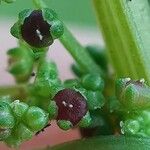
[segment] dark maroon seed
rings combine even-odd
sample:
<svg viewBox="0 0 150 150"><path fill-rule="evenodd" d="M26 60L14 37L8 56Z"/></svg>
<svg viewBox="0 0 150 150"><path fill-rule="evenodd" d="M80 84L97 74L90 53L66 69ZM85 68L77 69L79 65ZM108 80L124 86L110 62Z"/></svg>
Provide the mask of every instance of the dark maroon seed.
<svg viewBox="0 0 150 150"><path fill-rule="evenodd" d="M23 25L21 26L21 30L22 38L30 45L34 47L40 48L44 47L48 47L49 46L53 43L53 39L50 33L50 29L51 25L49 25L46 21L45 22L43 17L42 15L42 11L40 10L34 10L24 21Z"/></svg>
<svg viewBox="0 0 150 150"><path fill-rule="evenodd" d="M71 89L65 89L60 91L55 95L54 99L58 108L58 113L57 120L66 120L71 122L73 126L77 125L82 118L84 117L87 112L87 104L86 100L81 94L81 93Z"/></svg>

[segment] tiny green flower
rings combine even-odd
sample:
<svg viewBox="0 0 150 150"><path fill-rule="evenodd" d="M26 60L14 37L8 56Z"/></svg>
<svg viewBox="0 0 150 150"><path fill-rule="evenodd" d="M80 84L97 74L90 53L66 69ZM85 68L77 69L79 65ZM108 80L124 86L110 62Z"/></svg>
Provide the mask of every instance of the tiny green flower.
<svg viewBox="0 0 150 150"><path fill-rule="evenodd" d="M73 126L71 122L69 121L63 120L59 120L58 119L57 124L62 130L68 130L72 128Z"/></svg>
<svg viewBox="0 0 150 150"><path fill-rule="evenodd" d="M13 111L14 115L18 120L22 119L23 116L28 109L30 107L25 103L18 101L20 100L16 100L10 104L11 107Z"/></svg>
<svg viewBox="0 0 150 150"><path fill-rule="evenodd" d="M132 119L128 120L123 123L121 123L122 128L122 132L123 134L127 134L134 135L138 133L140 129L140 122L139 124L138 120L130 120Z"/></svg>
<svg viewBox="0 0 150 150"><path fill-rule="evenodd" d="M87 98L87 102L89 110L93 110L102 108L103 107L105 103L105 99L103 95L100 91L95 91L97 92L93 91L87 91L86 98Z"/></svg>
<svg viewBox="0 0 150 150"><path fill-rule="evenodd" d="M15 119L13 115L13 113L11 109L11 108L8 103L2 102L0 102L0 140L3 140L7 138L11 133L11 131L15 124Z"/></svg>
<svg viewBox="0 0 150 150"><path fill-rule="evenodd" d="M32 130L25 125L21 123L18 125L17 126L16 131L15 131L21 141L25 141L31 139L33 137L34 133L35 132L31 131Z"/></svg>
<svg viewBox="0 0 150 150"><path fill-rule="evenodd" d="M27 81L30 77L32 72L33 67L34 57L33 57L31 49L27 48L28 47L20 46L22 47L10 49L7 53L9 57L8 64L9 65L8 68L9 72L14 76L17 82L23 82Z"/></svg>
<svg viewBox="0 0 150 150"><path fill-rule="evenodd" d="M84 88L88 90L97 91L97 90L102 91L104 88L104 82L100 75L98 74L88 74L84 76L83 77L81 81L82 84Z"/></svg>
<svg viewBox="0 0 150 150"><path fill-rule="evenodd" d="M2 129L13 128L15 124L15 119L13 115L13 113L10 106L8 106L10 105L4 102L0 102L0 128Z"/></svg>
<svg viewBox="0 0 150 150"><path fill-rule="evenodd" d="M43 128L45 127L48 122L48 113L47 113L43 110L37 107L33 106L31 106L27 111L25 114L24 119L24 123L33 131L39 131Z"/></svg>

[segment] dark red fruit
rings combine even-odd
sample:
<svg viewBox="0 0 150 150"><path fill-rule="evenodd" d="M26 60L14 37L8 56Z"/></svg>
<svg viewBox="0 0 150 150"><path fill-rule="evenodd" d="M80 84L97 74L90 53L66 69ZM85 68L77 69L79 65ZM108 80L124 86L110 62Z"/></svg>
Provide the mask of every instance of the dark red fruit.
<svg viewBox="0 0 150 150"><path fill-rule="evenodd" d="M87 104L86 100L81 94L81 93L71 89L65 89L60 91L55 95L54 99L58 108L58 113L57 120L66 120L71 122L73 126L77 125L82 118L84 117L87 112Z"/></svg>
<svg viewBox="0 0 150 150"><path fill-rule="evenodd" d="M23 25L21 26L21 30L22 38L30 45L34 47L40 48L44 47L48 47L49 46L53 43L53 39L50 33L50 29L51 25L47 23L44 19L42 15L42 11L40 10L34 10L24 21Z"/></svg>

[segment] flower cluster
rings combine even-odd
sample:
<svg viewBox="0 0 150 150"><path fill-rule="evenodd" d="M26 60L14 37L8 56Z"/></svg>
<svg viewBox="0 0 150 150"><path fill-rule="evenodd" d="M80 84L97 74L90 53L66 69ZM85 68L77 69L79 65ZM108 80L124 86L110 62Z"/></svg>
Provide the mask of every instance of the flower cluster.
<svg viewBox="0 0 150 150"><path fill-rule="evenodd" d="M150 104L150 95L149 97L150 90L149 86L146 85L143 79L139 80L132 80L129 78L124 78L126 79L121 79L117 80L116 85L116 94L117 98L119 101L120 105L118 110L120 110L122 114L123 118L122 116L123 121L120 122L121 130L122 133L125 134L134 135L145 136L149 136L150 134L149 132L150 128L149 129L150 122L149 120L150 112L149 108Z"/></svg>
<svg viewBox="0 0 150 150"><path fill-rule="evenodd" d="M34 135L48 124L49 116L47 112L43 110L38 107L32 106L30 106L23 102L21 102L18 100L11 102L8 97L2 97L0 100L0 139L1 141L5 141L9 146L18 146L24 141L31 139L33 135Z"/></svg>

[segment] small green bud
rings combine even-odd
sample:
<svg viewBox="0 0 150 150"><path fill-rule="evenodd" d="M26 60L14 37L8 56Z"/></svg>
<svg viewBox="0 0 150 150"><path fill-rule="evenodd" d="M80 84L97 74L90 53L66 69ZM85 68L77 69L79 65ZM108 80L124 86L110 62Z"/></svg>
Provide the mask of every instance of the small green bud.
<svg viewBox="0 0 150 150"><path fill-rule="evenodd" d="M62 36L64 32L64 27L62 21L60 21L56 13L57 12L55 12L51 9L47 8L43 8L45 9L42 9L44 19L51 25L50 31L52 35L53 38L56 39Z"/></svg>
<svg viewBox="0 0 150 150"><path fill-rule="evenodd" d="M19 22L21 25L23 24L25 19L28 17L29 17L30 13L31 15L32 10L30 9L26 9L22 11L21 11L18 16Z"/></svg>
<svg viewBox="0 0 150 150"><path fill-rule="evenodd" d="M86 99L87 97L87 102L89 110L93 110L102 108L103 107L105 103L105 99L101 92L97 91L98 92L88 91L87 90Z"/></svg>
<svg viewBox="0 0 150 150"><path fill-rule="evenodd" d="M128 120L123 123L121 122L122 129L122 133L133 135L138 134L138 133L140 129L140 125L138 121L136 120Z"/></svg>
<svg viewBox="0 0 150 150"><path fill-rule="evenodd" d="M90 126L92 120L90 116L90 113L88 111L84 117L83 117L79 123L79 126L83 128L86 128Z"/></svg>
<svg viewBox="0 0 150 150"><path fill-rule="evenodd" d="M19 145L23 142L32 138L32 137L35 133L31 131L28 127L21 123L20 123L16 125L13 130L11 134L5 141L8 145L15 148L19 147Z"/></svg>
<svg viewBox="0 0 150 150"><path fill-rule="evenodd" d="M43 9L42 9L44 20L45 20L50 24L52 24L50 23L58 18L58 17L55 11L49 8L45 8Z"/></svg>
<svg viewBox="0 0 150 150"><path fill-rule="evenodd" d="M28 109L29 106L28 105L24 103L19 101L20 100L15 100L15 101L11 103L11 107L16 118L20 120L25 113Z"/></svg>
<svg viewBox="0 0 150 150"><path fill-rule="evenodd" d="M10 33L15 37L19 39L23 38L21 36L21 28L20 27L23 22L24 22L25 18L29 16L32 11L31 9L27 9L23 10L23 11L19 13L18 19L19 19L11 28Z"/></svg>
<svg viewBox="0 0 150 150"><path fill-rule="evenodd" d="M68 130L72 128L73 126L71 122L70 121L62 120L58 120L57 123L59 127L63 130Z"/></svg>
<svg viewBox="0 0 150 150"><path fill-rule="evenodd" d="M15 131L16 133L16 134L22 142L28 140L32 138L34 134L35 133L31 131L28 127L21 123L21 124L18 125Z"/></svg>
<svg viewBox="0 0 150 150"><path fill-rule="evenodd" d="M102 78L101 78L99 74L88 74L84 76L81 81L82 84L85 89L95 91L100 90L101 92L104 88L104 82Z"/></svg>
<svg viewBox="0 0 150 150"><path fill-rule="evenodd" d="M56 118L58 113L58 108L55 101L50 101L50 103L48 109L49 116L50 120Z"/></svg>
<svg viewBox="0 0 150 150"><path fill-rule="evenodd" d="M8 104L4 102L0 102L0 128L1 130L5 129L9 129L13 128L15 124L15 120L13 114L13 113L9 105L10 104Z"/></svg>
<svg viewBox="0 0 150 150"><path fill-rule="evenodd" d="M56 39L62 36L64 32L64 28L62 22L59 20L57 20L53 22L51 27L50 30L51 33L53 38Z"/></svg>
<svg viewBox="0 0 150 150"><path fill-rule="evenodd" d="M107 105L111 113L115 111L117 111L121 110L121 105L117 98L114 96L108 98L108 102Z"/></svg>
<svg viewBox="0 0 150 150"><path fill-rule="evenodd" d="M30 49L26 47L20 46L22 47L18 48L10 49L7 53L9 56L9 67L8 69L11 74L13 74L17 82L22 82L26 81L30 78L33 66L34 59L33 57Z"/></svg>
<svg viewBox="0 0 150 150"><path fill-rule="evenodd" d="M16 136L13 132L5 141L8 146L14 148L18 148L21 143L22 143L21 139L18 138L18 136Z"/></svg>
<svg viewBox="0 0 150 150"><path fill-rule="evenodd" d="M27 124L28 127L33 131L39 131L45 127L48 122L48 113L47 113L41 109L37 107L31 106L28 110L25 115L25 118L24 123Z"/></svg>
<svg viewBox="0 0 150 150"><path fill-rule="evenodd" d="M10 31L11 35L15 36L14 37L19 39L20 37L20 27L19 29L20 25L19 22L17 22L12 26Z"/></svg>

